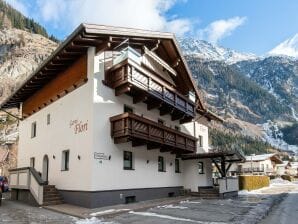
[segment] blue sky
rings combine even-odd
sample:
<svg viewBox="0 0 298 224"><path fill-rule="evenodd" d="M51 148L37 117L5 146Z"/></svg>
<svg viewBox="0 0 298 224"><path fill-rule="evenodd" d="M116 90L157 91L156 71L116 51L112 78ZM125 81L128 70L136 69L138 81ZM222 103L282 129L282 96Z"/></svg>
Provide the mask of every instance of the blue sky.
<svg viewBox="0 0 298 224"><path fill-rule="evenodd" d="M27 16L31 17L44 26L45 26L49 33L63 40L81 22L89 22L103 24L124 26L166 31L174 32L178 35L193 36L227 47L243 52L248 52L263 55L282 42L298 33L298 0L6 0L11 4Z"/></svg>

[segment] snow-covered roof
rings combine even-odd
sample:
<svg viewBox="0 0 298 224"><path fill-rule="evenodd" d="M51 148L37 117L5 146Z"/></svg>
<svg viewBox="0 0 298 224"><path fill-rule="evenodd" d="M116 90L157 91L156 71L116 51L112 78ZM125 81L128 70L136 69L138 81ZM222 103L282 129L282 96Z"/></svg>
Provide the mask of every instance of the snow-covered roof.
<svg viewBox="0 0 298 224"><path fill-rule="evenodd" d="M271 154L263 154L259 155L247 156L245 157L247 161L252 161L250 160L255 161L261 161L266 160L272 157L273 156L277 155L273 153Z"/></svg>
<svg viewBox="0 0 298 224"><path fill-rule="evenodd" d="M262 161L270 159L270 160L274 160L276 163L281 164L283 163L279 157L278 157L276 153L272 153L270 154L264 154L258 155L248 156L244 157L246 158L246 161Z"/></svg>

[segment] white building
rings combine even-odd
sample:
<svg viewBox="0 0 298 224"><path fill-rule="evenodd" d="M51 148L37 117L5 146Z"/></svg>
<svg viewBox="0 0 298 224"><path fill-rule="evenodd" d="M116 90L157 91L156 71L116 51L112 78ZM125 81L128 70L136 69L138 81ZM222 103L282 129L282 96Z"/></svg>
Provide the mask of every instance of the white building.
<svg viewBox="0 0 298 224"><path fill-rule="evenodd" d="M243 163L234 164L230 170L230 172L235 173L239 173L243 174L248 173L262 174L267 175L276 174L277 172L277 165L283 163L282 161L277 154L273 153L269 154L265 154L257 155L246 156L245 158L245 162Z"/></svg>
<svg viewBox="0 0 298 224"><path fill-rule="evenodd" d="M179 195L182 189L189 189L196 193L199 187L212 187L212 159L225 158L225 153L216 154L208 152L208 121L220 119L207 110L200 98L199 92L176 42L175 38L172 34L124 28L82 24L68 38L26 81L13 95L2 104L1 108L20 107L19 143L18 160L18 169L11 170L10 182L14 198L26 200L32 195L38 204L50 204L49 193L54 185L65 202L88 207L95 207ZM234 184L232 188L221 189L221 194L238 191Z"/></svg>

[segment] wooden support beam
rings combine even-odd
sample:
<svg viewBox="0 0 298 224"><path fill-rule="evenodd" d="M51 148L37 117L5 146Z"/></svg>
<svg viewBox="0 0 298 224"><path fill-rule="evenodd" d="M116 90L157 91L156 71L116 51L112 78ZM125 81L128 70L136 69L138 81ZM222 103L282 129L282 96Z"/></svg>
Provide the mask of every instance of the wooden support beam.
<svg viewBox="0 0 298 224"><path fill-rule="evenodd" d="M130 91L130 87L127 85L122 85L124 86L117 87L115 90L115 96L119 96Z"/></svg>
<svg viewBox="0 0 298 224"><path fill-rule="evenodd" d="M146 93L136 93L133 97L133 104L136 104L140 102L144 102L148 98Z"/></svg>
<svg viewBox="0 0 298 224"><path fill-rule="evenodd" d="M222 177L226 177L226 169L225 158L223 155L221 158L221 168L223 175Z"/></svg>
<svg viewBox="0 0 298 224"><path fill-rule="evenodd" d="M123 137L119 138L114 138L114 143L116 144L125 143L129 141L129 138L127 137Z"/></svg>
<svg viewBox="0 0 298 224"><path fill-rule="evenodd" d="M146 144L146 141L142 140L132 140L132 147L136 147L141 146Z"/></svg>
<svg viewBox="0 0 298 224"><path fill-rule="evenodd" d="M232 165L232 163L230 162L227 167L226 169L226 173L227 173Z"/></svg>
<svg viewBox="0 0 298 224"><path fill-rule="evenodd" d="M151 101L149 102L148 102L147 106L147 110L150 110L160 108L162 106L162 102L160 101Z"/></svg>
<svg viewBox="0 0 298 224"><path fill-rule="evenodd" d="M160 148L160 152L169 152L173 151L173 148L168 146L163 146Z"/></svg>
<svg viewBox="0 0 298 224"><path fill-rule="evenodd" d="M160 148L162 146L160 144L150 143L148 143L147 146L147 150L151 150Z"/></svg>
<svg viewBox="0 0 298 224"><path fill-rule="evenodd" d="M185 116L184 118L180 119L180 124L182 124L186 123L191 122L193 118L191 117L187 117Z"/></svg>
<svg viewBox="0 0 298 224"><path fill-rule="evenodd" d="M212 160L212 161L216 167L217 169L220 173L223 178L223 176L224 175L220 167L215 160Z"/></svg>
<svg viewBox="0 0 298 224"><path fill-rule="evenodd" d="M173 112L171 115L171 119L172 121L179 120L183 118L184 118L184 114L179 112Z"/></svg>
<svg viewBox="0 0 298 224"><path fill-rule="evenodd" d="M175 109L170 106L163 105L159 110L160 110L160 115L163 116L167 114L172 114L174 110Z"/></svg>

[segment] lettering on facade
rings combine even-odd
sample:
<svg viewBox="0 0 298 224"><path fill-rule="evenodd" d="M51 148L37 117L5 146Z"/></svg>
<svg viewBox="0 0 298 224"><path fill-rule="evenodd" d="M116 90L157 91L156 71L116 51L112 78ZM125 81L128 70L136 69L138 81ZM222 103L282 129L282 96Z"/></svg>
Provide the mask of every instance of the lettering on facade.
<svg viewBox="0 0 298 224"><path fill-rule="evenodd" d="M84 122L80 120L76 119L77 120L71 120L69 126L69 127L73 129L75 134L78 134L82 132L86 132L88 129L88 120L85 122Z"/></svg>

